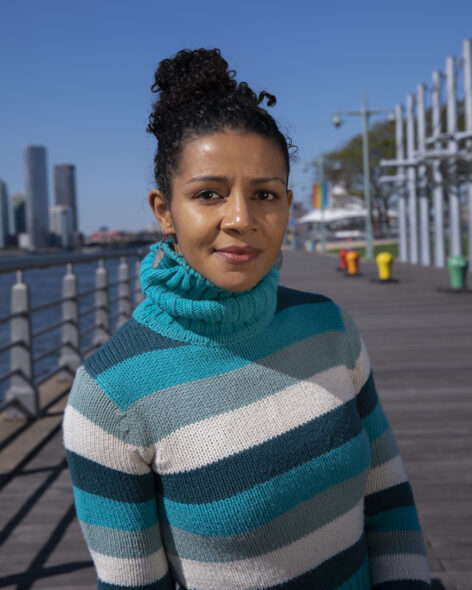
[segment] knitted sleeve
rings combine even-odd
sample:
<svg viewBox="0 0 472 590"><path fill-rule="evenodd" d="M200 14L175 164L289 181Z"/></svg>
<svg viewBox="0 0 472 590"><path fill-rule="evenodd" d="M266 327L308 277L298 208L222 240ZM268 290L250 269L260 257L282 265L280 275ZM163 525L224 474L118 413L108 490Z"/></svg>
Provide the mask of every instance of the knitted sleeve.
<svg viewBox="0 0 472 590"><path fill-rule="evenodd" d="M425 547L412 492L394 436L377 395L369 358L365 345L348 313L342 312L352 355L352 374L356 392L356 402L361 419L370 441L371 451L371 461L364 500L365 530L368 548L372 587L376 590L426 590L430 588L430 576Z"/></svg>
<svg viewBox="0 0 472 590"><path fill-rule="evenodd" d="M76 510L82 531L96 569L99 590L170 590L175 587L169 572L167 557L163 548L157 512L154 476L150 466L152 459L152 449L130 443L132 435L127 415L110 400L82 365L78 370L66 407L63 426L64 444L72 480Z"/></svg>

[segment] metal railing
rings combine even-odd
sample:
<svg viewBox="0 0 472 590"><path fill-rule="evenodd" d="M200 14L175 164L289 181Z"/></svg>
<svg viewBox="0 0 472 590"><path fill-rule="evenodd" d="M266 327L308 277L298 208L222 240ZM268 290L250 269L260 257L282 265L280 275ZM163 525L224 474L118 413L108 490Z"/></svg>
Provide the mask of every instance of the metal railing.
<svg viewBox="0 0 472 590"><path fill-rule="evenodd" d="M0 318L0 324L10 323L10 342L0 346L0 354L10 353L9 369L0 376L0 384L10 381L4 399L0 404L0 412L6 411L9 418L37 418L40 414L39 387L51 378L60 374L65 378L72 379L78 366L84 357L104 343L112 333L128 320L132 311L132 292L136 305L144 298L139 285L139 265L144 252L140 249L123 253L102 253L95 255L73 255L65 261L61 256L48 262L42 261L38 264L16 263L16 280L11 289L11 314ZM33 307L30 302L30 287L24 280L23 270L41 267L66 265L66 272L62 279L62 297ZM95 286L80 293L78 278L74 272L73 264L96 262L98 266L95 271ZM33 331L33 319L38 313L51 308L57 308L58 320ZM34 355L33 345L41 336L60 329L60 334L53 346ZM35 369L41 361L60 352L56 367L38 376ZM117 281L109 282L104 259L120 258ZM90 314L94 315L93 325L81 331L80 320ZM80 302L94 294L94 304L84 310L80 310ZM137 259L134 263L134 272L130 275L128 259ZM83 341L93 333L91 345L82 346ZM117 296L110 299L110 290L117 287ZM13 268L2 266L0 273L11 272ZM110 308L113 304L117 309L117 313L110 315Z"/></svg>

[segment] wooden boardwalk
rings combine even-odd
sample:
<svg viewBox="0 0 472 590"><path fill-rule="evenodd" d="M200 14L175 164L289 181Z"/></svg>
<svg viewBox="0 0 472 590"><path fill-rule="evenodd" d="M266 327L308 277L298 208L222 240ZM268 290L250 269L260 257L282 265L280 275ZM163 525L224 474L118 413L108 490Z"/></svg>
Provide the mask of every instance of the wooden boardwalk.
<svg viewBox="0 0 472 590"><path fill-rule="evenodd" d="M297 288L324 293L348 309L355 318L368 346L381 399L394 429L413 487L428 548L435 589L472 590L472 294L453 294L437 290L448 285L447 273L443 271L396 264L395 275L400 282L388 285L371 283L376 271L373 264L363 264L361 278L347 278L335 270L338 262L335 258L286 251L281 283ZM65 388L63 383L56 381L43 390L44 403L49 403L47 415L32 426L0 422L0 472L3 476L0 492L0 589L23 590L44 588L68 590L88 590L96 587L94 571L74 513L71 485L62 447L60 424L66 396L54 401Z"/></svg>

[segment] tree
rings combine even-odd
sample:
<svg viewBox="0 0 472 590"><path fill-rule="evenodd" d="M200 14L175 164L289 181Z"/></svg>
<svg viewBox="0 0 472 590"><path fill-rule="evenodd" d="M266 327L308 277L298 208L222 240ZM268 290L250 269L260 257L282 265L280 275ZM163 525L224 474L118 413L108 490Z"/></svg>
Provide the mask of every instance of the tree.
<svg viewBox="0 0 472 590"><path fill-rule="evenodd" d="M384 228L389 228L389 223L387 213L392 199L396 192L393 183L380 183L380 177L395 173L393 169L380 168L380 159L395 159L395 122L382 121L373 125L369 130L369 154L372 207L374 226L377 235L382 235ZM357 134L338 150L326 153L325 176L326 180L335 184L342 184L350 194L364 198L364 185L362 155L362 134Z"/></svg>

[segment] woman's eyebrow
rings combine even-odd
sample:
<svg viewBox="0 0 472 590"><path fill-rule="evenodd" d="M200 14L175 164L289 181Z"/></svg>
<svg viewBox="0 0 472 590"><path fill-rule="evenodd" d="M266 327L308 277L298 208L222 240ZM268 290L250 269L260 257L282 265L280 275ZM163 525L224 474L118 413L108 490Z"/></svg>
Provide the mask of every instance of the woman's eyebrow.
<svg viewBox="0 0 472 590"><path fill-rule="evenodd" d="M210 181L215 182L224 182L228 181L228 178L223 176L201 175L192 178L187 181L186 180L186 184L194 182ZM259 177L250 179L251 184L259 184L274 181L281 182L285 187L286 183L281 177L274 176L276 177Z"/></svg>

